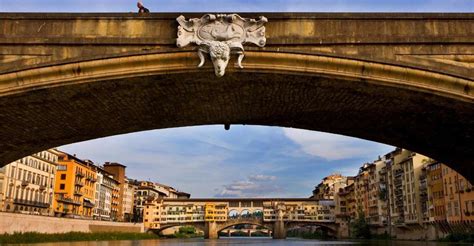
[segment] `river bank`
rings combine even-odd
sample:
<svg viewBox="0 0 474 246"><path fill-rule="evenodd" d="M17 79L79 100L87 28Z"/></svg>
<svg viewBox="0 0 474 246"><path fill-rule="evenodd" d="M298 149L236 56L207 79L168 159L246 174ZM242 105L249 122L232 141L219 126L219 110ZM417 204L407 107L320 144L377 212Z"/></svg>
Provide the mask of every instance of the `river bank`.
<svg viewBox="0 0 474 246"><path fill-rule="evenodd" d="M184 245L201 246L214 246L218 245L233 246L240 246L244 244L247 246L260 246L264 245L279 246L311 246L336 245L379 246L440 246L463 245L473 245L471 244L448 243L438 242L401 241L395 240L396 241L356 240L340 240L334 241L308 240L293 238L289 238L285 240L274 240L270 238L260 238L238 237L236 238L224 238L211 240L207 240L202 238L188 239L162 239L115 241L100 241L78 242L60 242L44 243L40 245L45 246L117 246L117 245L124 246L180 246ZM38 244L31 244L22 244L22 246L35 246Z"/></svg>
<svg viewBox="0 0 474 246"><path fill-rule="evenodd" d="M32 232L25 232L27 233L22 233L4 234L0 235L0 245L5 244L31 244L36 243L59 242L67 242L90 241L106 241L129 240L136 240L157 239L161 238L157 235L153 234L141 233L111 232L106 232L88 233L80 232L58 233L49 234Z"/></svg>

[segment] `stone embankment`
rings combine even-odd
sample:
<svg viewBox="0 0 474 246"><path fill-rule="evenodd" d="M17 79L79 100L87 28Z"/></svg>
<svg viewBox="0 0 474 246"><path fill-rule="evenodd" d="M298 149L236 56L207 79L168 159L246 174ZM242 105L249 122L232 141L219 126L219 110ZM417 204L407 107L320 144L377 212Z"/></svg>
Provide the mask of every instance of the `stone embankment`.
<svg viewBox="0 0 474 246"><path fill-rule="evenodd" d="M88 220L50 217L33 215L28 215L12 213L0 213L0 234L8 233L9 234L17 232L26 232L51 233L83 232L89 233L100 232L133 232L137 233L144 232L143 224L139 223L128 223L104 221Z"/></svg>

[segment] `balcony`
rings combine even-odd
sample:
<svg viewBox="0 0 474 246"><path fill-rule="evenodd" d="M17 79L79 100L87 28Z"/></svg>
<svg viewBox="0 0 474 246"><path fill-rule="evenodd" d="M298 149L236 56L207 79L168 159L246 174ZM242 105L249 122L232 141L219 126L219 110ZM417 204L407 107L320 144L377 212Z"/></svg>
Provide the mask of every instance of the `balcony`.
<svg viewBox="0 0 474 246"><path fill-rule="evenodd" d="M83 193L79 191L74 191L74 195L77 196L83 196Z"/></svg>
<svg viewBox="0 0 474 246"><path fill-rule="evenodd" d="M59 202L71 204L76 205L81 205L81 203L70 198L67 198L63 196L59 196L55 199Z"/></svg>
<svg viewBox="0 0 474 246"><path fill-rule="evenodd" d="M79 177L84 177L85 176L82 172L78 172L76 171L75 175Z"/></svg>
<svg viewBox="0 0 474 246"><path fill-rule="evenodd" d="M40 185L39 188L39 190L44 191L46 188L46 186Z"/></svg>
<svg viewBox="0 0 474 246"><path fill-rule="evenodd" d="M394 174L395 172L394 176L401 176L404 172L404 170L402 169L399 169L395 170Z"/></svg>
<svg viewBox="0 0 474 246"><path fill-rule="evenodd" d="M89 208L93 208L95 206L92 202L84 200L83 205L85 207Z"/></svg>
<svg viewBox="0 0 474 246"><path fill-rule="evenodd" d="M21 182L21 186L28 186L29 182L24 180Z"/></svg>
<svg viewBox="0 0 474 246"><path fill-rule="evenodd" d="M77 186L83 187L84 185L84 183L79 181L76 181L75 184Z"/></svg>
<svg viewBox="0 0 474 246"><path fill-rule="evenodd" d="M21 199L14 199L14 204L27 206L31 206L41 208L49 208L50 206L50 204L48 203L44 203L40 202L32 201Z"/></svg>

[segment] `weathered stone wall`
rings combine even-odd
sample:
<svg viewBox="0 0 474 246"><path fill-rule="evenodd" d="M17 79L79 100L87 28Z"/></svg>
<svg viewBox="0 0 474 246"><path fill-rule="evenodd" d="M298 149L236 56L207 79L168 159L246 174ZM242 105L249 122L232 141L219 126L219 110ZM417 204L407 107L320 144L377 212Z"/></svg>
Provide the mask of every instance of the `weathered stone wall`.
<svg viewBox="0 0 474 246"><path fill-rule="evenodd" d="M55 233L80 232L144 232L143 224L124 223L101 221L85 220L50 217L32 215L28 215L12 213L0 213L0 234L6 233L23 232Z"/></svg>

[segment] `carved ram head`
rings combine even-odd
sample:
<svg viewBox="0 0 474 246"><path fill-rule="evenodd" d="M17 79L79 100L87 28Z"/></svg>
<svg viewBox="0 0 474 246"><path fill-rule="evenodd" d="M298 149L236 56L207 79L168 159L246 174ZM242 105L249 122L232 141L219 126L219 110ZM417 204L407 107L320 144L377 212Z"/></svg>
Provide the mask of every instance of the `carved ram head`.
<svg viewBox="0 0 474 246"><path fill-rule="evenodd" d="M215 41L208 41L200 44L200 47L198 51L198 55L200 58L200 63L197 67L202 67L204 64L206 59L204 54L210 54L211 60L214 66L216 76L221 77L225 74L226 66L227 68L231 55L232 54L239 54L238 61L238 67L243 68L241 63L244 56L243 49L240 44L234 45L230 45L225 42Z"/></svg>

